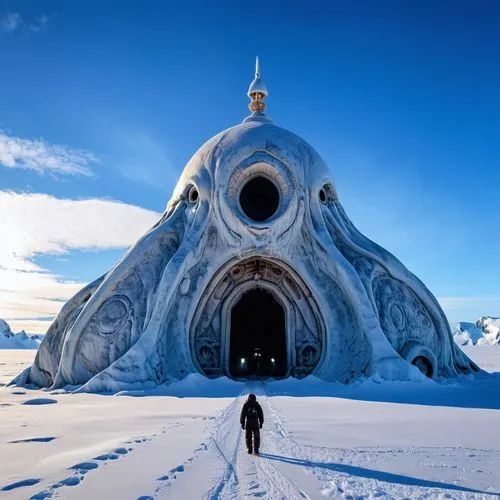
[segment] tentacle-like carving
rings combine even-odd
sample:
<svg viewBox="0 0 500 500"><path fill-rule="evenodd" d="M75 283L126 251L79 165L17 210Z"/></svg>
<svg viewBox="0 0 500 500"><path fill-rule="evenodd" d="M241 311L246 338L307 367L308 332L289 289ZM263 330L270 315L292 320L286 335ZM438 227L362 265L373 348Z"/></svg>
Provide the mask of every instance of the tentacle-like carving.
<svg viewBox="0 0 500 500"><path fill-rule="evenodd" d="M151 315L151 305L166 267L178 248L185 232L187 215L187 203L181 198L170 206L163 218L130 249L119 264L108 273L84 288L65 304L50 327L40 347L27 380L43 387L59 387L68 384L81 384L109 366L123 355L142 336Z"/></svg>
<svg viewBox="0 0 500 500"><path fill-rule="evenodd" d="M31 369L29 378L30 382L43 387L48 387L52 385L60 363L62 350L65 338L68 331L72 326L85 305L106 277L106 274L99 278L85 287L64 305L59 313L49 328L40 346Z"/></svg>
<svg viewBox="0 0 500 500"><path fill-rule="evenodd" d="M68 333L63 350L63 355L57 376L54 382L55 386L84 383L122 356L137 340L143 333L146 320L150 312L148 308L166 266L178 248L183 236L186 220L186 203L178 203L172 215L143 236L128 252L122 260L107 276L97 291L86 304Z"/></svg>
<svg viewBox="0 0 500 500"><path fill-rule="evenodd" d="M430 350L438 364L432 375L452 376L461 373L467 373L478 370L477 366L464 355L456 350L447 319L436 299L420 280L415 276L397 259L389 252L375 243L359 232L347 216L341 204L336 200L328 200L323 211L329 232L335 244L344 256L356 269L362 281L384 332L394 348L400 354L416 343Z"/></svg>
<svg viewBox="0 0 500 500"><path fill-rule="evenodd" d="M163 271L154 293L148 303L146 319L143 332L137 342L120 357L90 379L80 390L92 392L112 392L128 388L153 386L164 382L172 375L179 377L193 370L193 366L182 356L188 343L187 338L183 334L187 324L183 318L185 312L183 300L190 288L183 285L183 277L190 268L190 263L198 257L206 243L208 203L200 203L193 218L188 225L184 224L186 211L176 212L182 225L179 229L180 245L170 259ZM199 244L194 247L192 239Z"/></svg>
<svg viewBox="0 0 500 500"><path fill-rule="evenodd" d="M151 386L198 371L212 377L221 375L240 376L230 350L233 312L246 293L259 287L270 293L283 314L279 328L287 365L280 373L301 377L312 374L325 380L347 382L359 377L376 375L381 378L403 380L423 377L410 363L430 377L472 372L478 368L454 345L446 318L438 303L426 287L391 254L362 235L349 220L339 202L327 168L315 150L297 136L273 124L264 116L252 116L241 125L224 131L206 143L187 165L164 214L155 226L133 246L115 268L77 294L62 309L41 345L29 379L40 386L62 387L68 384L81 384L80 391L112 391ZM256 217L248 210L248 195L269 217ZM264 188L254 192L247 187L255 182ZM266 334L273 335L272 320Z"/></svg>

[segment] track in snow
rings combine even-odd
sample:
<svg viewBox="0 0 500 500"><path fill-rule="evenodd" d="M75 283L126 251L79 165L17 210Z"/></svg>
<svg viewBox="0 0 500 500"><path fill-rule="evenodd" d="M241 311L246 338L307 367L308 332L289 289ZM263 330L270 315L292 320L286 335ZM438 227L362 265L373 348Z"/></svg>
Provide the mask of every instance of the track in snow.
<svg viewBox="0 0 500 500"><path fill-rule="evenodd" d="M248 454L243 442L244 438L243 431L239 425L239 418L241 409L246 399L248 392L256 393L267 417L264 427L272 427L276 425L272 418L273 414L268 411L268 403L265 388L262 383L255 382L248 385L241 395L226 408L221 415L217 426L211 439L213 450L221 457L225 464L222 474L216 484L203 496L204 500L233 499L242 498L246 496L265 497L276 499L308 499L309 497L288 477L269 460L263 458L266 453L273 453L277 451L272 432L264 432L261 449L262 458Z"/></svg>
<svg viewBox="0 0 500 500"><path fill-rule="evenodd" d="M237 499L248 497L263 497L276 499L343 498L369 499L384 497L389 499L406 498L436 498L471 499L498 498L497 494L443 482L415 478L372 469L371 464L375 457L386 456L394 461L408 453L421 456L424 462L436 457L436 448L355 448L351 449L299 444L287 431L284 418L271 402L264 382L254 382L248 384L242 394L225 409L219 418L211 440L211 451L220 456L224 463L224 468L216 484L203 496L204 500ZM244 436L239 423L239 412L249 392L255 392L264 411L265 420L260 457L248 455L243 441ZM465 450L456 450L460 454ZM476 453L481 450L469 450Z"/></svg>
<svg viewBox="0 0 500 500"><path fill-rule="evenodd" d="M338 448L326 446L314 446L297 442L288 430L287 420L273 404L264 382L249 382L239 397L235 399L217 416L204 417L212 430L211 437L179 461L177 466L159 476L140 500L170 497L184 498L186 484L198 481L196 498L201 497L206 500L239 499L247 497L300 500L321 498L370 499L383 496L388 499L409 498L499 498L494 492L473 490L454 484L431 481L383 471L395 469L393 465L407 454L434 468L441 467L450 468L449 456L467 453L483 457L484 461L499 460L488 451L459 448L455 450L420 447L393 448L385 447ZM163 427L162 433L123 443L129 448L121 448L70 467L71 472L65 477L35 494L31 498L51 498L61 495L71 498L79 485L99 481L99 472L108 461L125 466L127 461L133 461L136 453L140 454L135 444L168 446L169 441L165 434L167 427ZM244 433L239 424L239 414L249 392L256 393L264 411L265 422L262 434L261 456L248 455L244 442ZM7 485L11 489L37 484L38 478ZM135 466L123 470L141 470L142 464L138 455ZM196 471L210 471L201 482ZM174 422L169 427L176 427L184 424ZM440 452L446 459L440 465ZM33 438L43 442L52 438Z"/></svg>

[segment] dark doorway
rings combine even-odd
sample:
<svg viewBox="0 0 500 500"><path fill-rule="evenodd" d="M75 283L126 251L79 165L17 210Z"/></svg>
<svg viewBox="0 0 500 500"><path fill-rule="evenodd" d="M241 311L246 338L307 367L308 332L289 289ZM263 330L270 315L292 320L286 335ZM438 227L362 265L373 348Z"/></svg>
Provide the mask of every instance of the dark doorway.
<svg viewBox="0 0 500 500"><path fill-rule="evenodd" d="M258 288L247 291L233 307L231 313L230 348L229 370L232 377L281 377L286 375L287 368L285 314L282 306L278 303L270 292Z"/></svg>

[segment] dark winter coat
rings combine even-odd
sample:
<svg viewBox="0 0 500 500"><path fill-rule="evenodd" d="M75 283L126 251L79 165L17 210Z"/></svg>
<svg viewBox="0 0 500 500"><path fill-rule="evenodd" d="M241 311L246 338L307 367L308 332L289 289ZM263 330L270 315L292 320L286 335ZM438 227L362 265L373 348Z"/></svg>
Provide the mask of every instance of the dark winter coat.
<svg viewBox="0 0 500 500"><path fill-rule="evenodd" d="M260 405L257 401L247 401L243 406L241 413L240 420L241 425L248 429L256 429L261 428L264 422L264 418L263 411Z"/></svg>

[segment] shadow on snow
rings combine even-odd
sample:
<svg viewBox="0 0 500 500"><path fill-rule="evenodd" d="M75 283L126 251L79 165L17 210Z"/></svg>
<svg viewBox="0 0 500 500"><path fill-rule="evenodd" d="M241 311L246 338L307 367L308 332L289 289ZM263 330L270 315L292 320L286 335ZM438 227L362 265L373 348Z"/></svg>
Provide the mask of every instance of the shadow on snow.
<svg viewBox="0 0 500 500"><path fill-rule="evenodd" d="M290 378L278 380L274 379L254 380L234 380L224 377L209 379L200 374L190 374L181 380L149 388L135 388L136 384L131 384L128 390L100 394L110 395L143 397L148 396L166 396L182 398L234 398L245 392L256 392L272 397L278 396L299 397L327 397L366 401L446 407L470 408L500 410L500 372L457 377L456 379L442 379L436 382L430 380L417 382L377 381L371 378L347 384L325 382L313 376L309 376L303 379ZM79 386L68 386L61 390L55 390L53 394L78 392Z"/></svg>
<svg viewBox="0 0 500 500"><path fill-rule="evenodd" d="M279 381L265 382L269 396L312 397L333 397L354 400L432 406L500 410L500 372L490 374L485 373L448 380L420 382L396 382L390 381L378 382L371 380L349 384L333 384L326 383L312 377L302 380L291 381L283 384Z"/></svg>
<svg viewBox="0 0 500 500"><path fill-rule="evenodd" d="M361 478L372 479L389 483L418 487L446 489L470 493L494 495L500 497L500 493L488 492L461 486L454 484L416 478L409 476L360 467L341 463L316 462L305 459L301 459L265 453L261 453L260 458L277 461L302 467L320 468L347 474Z"/></svg>

